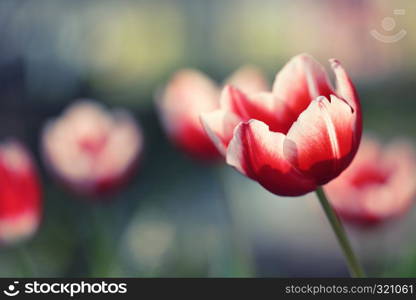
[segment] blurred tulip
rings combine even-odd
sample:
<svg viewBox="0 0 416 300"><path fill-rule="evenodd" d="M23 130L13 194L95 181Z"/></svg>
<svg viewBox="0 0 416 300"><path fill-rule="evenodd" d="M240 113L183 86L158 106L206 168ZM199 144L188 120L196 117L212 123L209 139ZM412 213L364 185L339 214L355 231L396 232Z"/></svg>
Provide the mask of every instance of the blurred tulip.
<svg viewBox="0 0 416 300"><path fill-rule="evenodd" d="M346 220L362 224L374 224L387 219L401 215L408 209L413 202L414 197L416 193L416 157L411 147L405 143L394 143L383 149L375 140L364 139L355 159L349 167L336 179L325 186L325 190L329 196L331 204L340 216Z"/></svg>
<svg viewBox="0 0 416 300"><path fill-rule="evenodd" d="M169 82L157 102L159 111L163 125L169 137L177 146L190 155L198 159L205 160L214 160L222 157L206 134L200 122L199 117L201 113L214 111L219 108L219 103L220 91L216 83L197 70L185 69L177 72ZM249 92L265 91L268 87L267 82L262 73L254 67L250 66L245 66L235 72L227 81L234 84Z"/></svg>
<svg viewBox="0 0 416 300"><path fill-rule="evenodd" d="M260 69L252 65L245 65L240 68L231 75L226 81L226 83L237 87L246 93L251 94L251 93L264 92L270 88L265 76Z"/></svg>
<svg viewBox="0 0 416 300"><path fill-rule="evenodd" d="M276 76L272 92L248 94L228 84L222 92L219 110L201 115L201 121L208 134L228 163L250 178L257 181L268 190L277 195L290 196L297 196L313 191L319 186L325 184L340 174L352 161L360 142L362 127L360 103L354 87L345 71L338 61L331 60L337 83L337 90L333 89L324 68L309 55L303 54L293 58Z"/></svg>
<svg viewBox="0 0 416 300"><path fill-rule="evenodd" d="M72 105L59 117L48 122L43 131L42 140L43 157L50 171L71 190L78 194L86 196L98 196L113 192L125 183L137 166L143 147L143 139L141 130L129 112L122 110L107 111L104 107L97 103L89 100L81 100Z"/></svg>
<svg viewBox="0 0 416 300"><path fill-rule="evenodd" d="M0 243L5 244L9 244L28 237L32 235L38 227L41 216L41 189L37 173L35 167L29 154L23 146L18 142L13 140L9 140L0 144Z"/></svg>

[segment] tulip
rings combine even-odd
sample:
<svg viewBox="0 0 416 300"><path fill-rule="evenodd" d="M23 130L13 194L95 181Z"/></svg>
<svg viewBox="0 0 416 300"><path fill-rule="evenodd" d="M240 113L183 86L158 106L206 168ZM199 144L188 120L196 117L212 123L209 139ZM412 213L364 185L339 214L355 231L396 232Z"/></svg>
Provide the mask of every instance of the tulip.
<svg viewBox="0 0 416 300"><path fill-rule="evenodd" d="M77 194L84 196L100 196L114 192L124 185L136 168L143 148L143 138L141 130L131 114L124 110L107 111L103 106L90 100L80 100L72 105L59 117L48 122L44 128L42 135L42 152L44 160L48 168L64 185Z"/></svg>
<svg viewBox="0 0 416 300"><path fill-rule="evenodd" d="M416 192L416 159L413 151L409 144L401 142L392 143L392 144L383 149L375 140L364 139L355 159L349 167L337 178L325 186L325 190L329 196L332 205L340 217L347 221L357 224L366 225L374 225L386 220L399 216L408 210L412 203Z"/></svg>
<svg viewBox="0 0 416 300"><path fill-rule="evenodd" d="M222 92L220 102L220 109L201 115L201 121L208 135L226 158L226 162L276 195L299 196L315 190L319 186L325 184L339 175L351 162L358 148L362 129L360 104L354 87L345 71L338 61L331 60L337 83L337 90L333 89L322 66L309 55L302 54L293 58L277 75L271 92L264 92L248 94L231 85L227 85Z"/></svg>
<svg viewBox="0 0 416 300"><path fill-rule="evenodd" d="M41 217L41 189L37 173L31 157L23 145L14 140L8 140L0 144L0 244L11 244L23 239L27 238L35 232L39 225Z"/></svg>
<svg viewBox="0 0 416 300"><path fill-rule="evenodd" d="M352 276L363 277L364 273L355 255L340 221L325 196L322 186L338 176L350 164L356 153L360 142L362 131L361 109L357 93L347 73L337 60L330 60L336 79L336 89L333 88L323 67L309 55L301 54L291 59L277 75L271 92L247 93L229 84L223 89L220 100L220 108L214 111L201 114L201 122L207 134L215 144L219 152L226 158L226 162L248 177L256 181L273 194L285 196L299 196L315 190L328 219L344 253Z"/></svg>
<svg viewBox="0 0 416 300"><path fill-rule="evenodd" d="M168 136L173 143L189 155L200 160L215 160L222 157L215 146L207 136L201 125L199 118L200 114L206 112L211 112L220 108L219 104L220 90L216 83L200 72L195 70L185 69L175 73L165 88L162 94L157 100L158 108L163 126ZM267 83L262 74L259 70L251 66L245 66L235 72L227 81L236 85L244 89L248 92L257 92L263 90L267 90Z"/></svg>

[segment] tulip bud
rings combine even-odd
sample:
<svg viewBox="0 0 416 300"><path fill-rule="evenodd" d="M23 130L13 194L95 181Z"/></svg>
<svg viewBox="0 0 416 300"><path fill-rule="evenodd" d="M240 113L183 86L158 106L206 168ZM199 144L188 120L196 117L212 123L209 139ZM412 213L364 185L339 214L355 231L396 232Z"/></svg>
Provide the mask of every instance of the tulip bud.
<svg viewBox="0 0 416 300"><path fill-rule="evenodd" d="M10 244L26 238L32 235L38 227L41 217L41 189L35 167L31 157L23 145L14 140L8 140L0 144L0 244Z"/></svg>
<svg viewBox="0 0 416 300"><path fill-rule="evenodd" d="M59 117L48 122L43 131L42 138L42 152L44 160L49 170L66 186L75 193L86 196L98 196L113 192L120 188L128 179L137 166L143 147L143 138L141 130L130 113L124 110L118 110L108 111L101 105L90 100L80 100L72 105Z"/></svg>

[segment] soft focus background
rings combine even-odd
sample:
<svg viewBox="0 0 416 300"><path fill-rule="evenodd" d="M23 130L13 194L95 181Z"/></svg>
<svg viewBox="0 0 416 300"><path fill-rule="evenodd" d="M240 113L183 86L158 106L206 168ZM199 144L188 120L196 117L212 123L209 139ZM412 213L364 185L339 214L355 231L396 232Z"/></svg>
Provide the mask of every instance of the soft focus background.
<svg viewBox="0 0 416 300"><path fill-rule="evenodd" d="M275 0L144 0L140 1L74 0L42 0L34 1L0 0L0 137L15 136L21 139L35 155L41 173L44 190L45 210L39 231L29 240L21 245L0 248L0 276L178 276L348 276L340 250L314 195L297 198L280 198L270 194L229 167L206 165L192 160L170 145L160 127L154 106L154 94L175 70L184 67L196 67L220 82L242 64L253 63L264 69L270 81L285 62L298 53L308 52L328 67L327 59L334 57L341 61L357 85L364 111L365 131L387 141L399 135L415 142L416 76L416 1L304 0L281 1ZM132 111L144 129L146 149L140 170L131 183L108 203L95 204L66 193L45 171L39 156L40 129L47 119L59 115L68 104L79 97L96 99L110 106L121 106ZM348 228L354 245L369 274L375 276L416 276L416 216L413 210L404 217L374 229ZM390 38L404 29L408 35L394 43L384 43L369 34L373 29ZM403 9L405 14L394 15L394 9Z"/></svg>

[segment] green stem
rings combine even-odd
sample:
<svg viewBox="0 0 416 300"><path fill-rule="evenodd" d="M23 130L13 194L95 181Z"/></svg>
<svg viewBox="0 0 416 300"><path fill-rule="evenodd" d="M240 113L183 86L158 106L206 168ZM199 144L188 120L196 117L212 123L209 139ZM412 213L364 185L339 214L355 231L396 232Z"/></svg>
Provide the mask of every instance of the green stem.
<svg viewBox="0 0 416 300"><path fill-rule="evenodd" d="M347 262L350 272L351 276L359 278L365 277L364 272L351 246L344 228L340 220L331 206L328 200L322 187L318 187L316 191L317 196L322 206L341 247Z"/></svg>
<svg viewBox="0 0 416 300"><path fill-rule="evenodd" d="M16 259L19 265L21 273L22 276L28 278L26 277L31 277L36 276L35 268L34 267L30 255L27 251L24 245L19 245L15 248L16 258Z"/></svg>
<svg viewBox="0 0 416 300"><path fill-rule="evenodd" d="M89 277L109 277L114 257L112 246L109 242L112 232L110 232L104 228L107 217L105 203L97 203L91 207L91 223L92 229L89 241L91 242L90 248L91 252L89 257L90 269Z"/></svg>

